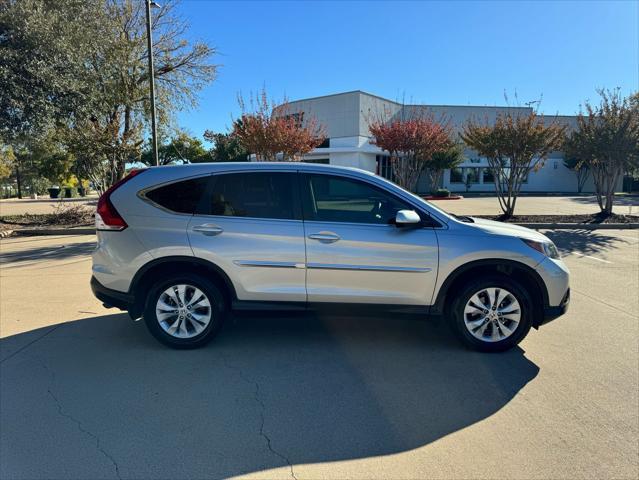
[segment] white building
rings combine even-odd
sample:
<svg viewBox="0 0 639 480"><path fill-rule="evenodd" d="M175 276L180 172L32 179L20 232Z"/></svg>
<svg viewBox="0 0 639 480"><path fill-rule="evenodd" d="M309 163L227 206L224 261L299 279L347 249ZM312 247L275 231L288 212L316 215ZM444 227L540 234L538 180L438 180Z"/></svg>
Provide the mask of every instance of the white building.
<svg viewBox="0 0 639 480"><path fill-rule="evenodd" d="M404 114L408 117L417 113L432 114L435 119L442 118L448 119L454 131L459 132L463 124L470 118L493 121L499 113L509 112L527 114L531 112L531 108L521 107L458 106L440 105L406 105L360 91L347 92L289 102L289 114L302 113L304 119L311 115L326 127L328 139L318 148L304 157L304 161L356 167L390 177L391 172L388 154L370 143L369 121ZM494 185L487 161L471 150L465 150L466 160L456 169L445 171L442 186L454 192L465 192L467 175L471 178L469 192L494 192ZM577 182L575 174L564 166L562 152L555 152L549 156L541 170L531 173L522 187L523 192L577 192ZM576 123L576 116L558 116L558 120L574 127ZM424 174L418 185L418 191L425 192L430 190ZM584 192L595 191L591 178L584 187Z"/></svg>

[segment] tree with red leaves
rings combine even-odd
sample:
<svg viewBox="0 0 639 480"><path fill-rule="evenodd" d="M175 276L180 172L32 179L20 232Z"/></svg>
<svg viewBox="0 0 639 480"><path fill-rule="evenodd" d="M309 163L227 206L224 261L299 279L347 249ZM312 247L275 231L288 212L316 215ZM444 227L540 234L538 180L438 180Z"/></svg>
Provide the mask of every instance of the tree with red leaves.
<svg viewBox="0 0 639 480"><path fill-rule="evenodd" d="M414 191L421 173L428 165L435 153L446 149L449 144L450 130L449 124L436 122L432 117L427 115L405 119L397 119L389 121L377 120L370 123L369 129L373 137L371 143L390 153L392 167L396 182L407 190Z"/></svg>
<svg viewBox="0 0 639 480"><path fill-rule="evenodd" d="M314 117L307 115L305 119L304 112L291 113L289 105L286 100L277 106L269 101L265 89L255 97L251 99L248 108L243 98L239 95L238 102L243 112L240 118L234 122L233 134L238 140L241 146L249 152L256 155L257 161L276 161L279 153L284 161L301 161L303 155L310 152L324 141L325 135L325 129Z"/></svg>

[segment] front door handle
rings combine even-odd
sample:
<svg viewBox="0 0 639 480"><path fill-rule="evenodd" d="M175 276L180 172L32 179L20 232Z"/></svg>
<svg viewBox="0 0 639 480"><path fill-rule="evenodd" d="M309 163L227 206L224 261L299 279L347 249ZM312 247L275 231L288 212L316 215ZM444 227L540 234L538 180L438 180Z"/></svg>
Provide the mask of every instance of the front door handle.
<svg viewBox="0 0 639 480"><path fill-rule="evenodd" d="M332 243L336 242L340 239L339 235L332 232L317 232L319 233L310 234L307 238L320 241L322 243Z"/></svg>
<svg viewBox="0 0 639 480"><path fill-rule="evenodd" d="M207 236L215 236L220 234L224 231L222 228L216 225L212 224L204 224L200 225L194 226L192 230L196 232L201 233Z"/></svg>

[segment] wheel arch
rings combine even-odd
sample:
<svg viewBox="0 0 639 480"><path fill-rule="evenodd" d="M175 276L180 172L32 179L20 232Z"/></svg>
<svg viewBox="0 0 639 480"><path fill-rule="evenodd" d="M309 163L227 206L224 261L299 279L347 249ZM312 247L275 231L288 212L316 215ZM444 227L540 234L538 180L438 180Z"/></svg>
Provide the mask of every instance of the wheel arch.
<svg viewBox="0 0 639 480"><path fill-rule="evenodd" d="M524 286L529 293L533 301L534 314L533 327L539 326L543 317L544 307L548 306L549 302L548 291L541 276L531 267L518 261L502 259L483 259L464 264L453 271L443 282L437 294L436 300L431 308L431 313L435 315L445 314L453 298L453 293L463 284L479 275L501 274L512 277Z"/></svg>
<svg viewBox="0 0 639 480"><path fill-rule="evenodd" d="M228 299L229 303L237 299L235 287L226 272L216 264L196 257L182 256L168 256L152 260L140 268L133 278L128 292L133 295L135 300L129 311L130 315L134 318L139 318L143 312L146 294L155 281L164 274L194 273L202 275L213 282Z"/></svg>

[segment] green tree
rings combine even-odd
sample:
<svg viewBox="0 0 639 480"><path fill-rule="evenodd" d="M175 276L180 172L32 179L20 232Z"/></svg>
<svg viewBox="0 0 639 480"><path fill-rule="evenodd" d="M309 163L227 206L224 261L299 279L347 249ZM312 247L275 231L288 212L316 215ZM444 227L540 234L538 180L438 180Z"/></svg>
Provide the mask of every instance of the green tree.
<svg viewBox="0 0 639 480"><path fill-rule="evenodd" d="M198 163L211 161L211 157L203 145L201 140L190 136L184 132L178 132L169 142L163 143L158 146L158 157L160 165L180 164L191 163ZM142 154L139 161L147 165L153 165L154 161L150 141Z"/></svg>
<svg viewBox="0 0 639 480"><path fill-rule="evenodd" d="M505 217L509 217L513 215L522 184L531 171L536 171L542 167L549 153L560 149L564 140L565 127L558 124L554 121L548 121L534 111L526 115L509 113L498 115L493 124L479 122L472 120L466 123L460 136L467 146L473 149L486 158L494 174L494 182L499 202Z"/></svg>
<svg viewBox="0 0 639 480"><path fill-rule="evenodd" d="M210 130L206 130L204 134L204 139L214 144L213 148L210 151L210 157L213 162L242 162L248 160L249 152L243 148L237 137L233 136L232 134L216 133Z"/></svg>
<svg viewBox="0 0 639 480"><path fill-rule="evenodd" d="M142 142L138 129L130 128L123 132L121 125L124 112L120 111L115 114L110 122L102 123L96 120L80 123L74 128L67 131L67 143L75 158L74 170L79 178L90 180L101 194L104 190L124 176L126 164L139 162Z"/></svg>
<svg viewBox="0 0 639 480"><path fill-rule="evenodd" d="M574 172L577 180L578 193L582 193L584 186L590 175L590 170L587 163L578 158L573 150L573 143L570 136L568 136L564 145L564 153L565 157L563 162L565 167Z"/></svg>
<svg viewBox="0 0 639 480"><path fill-rule="evenodd" d="M637 94L623 99L619 89L597 91L601 97L598 105L593 105L588 102L585 103L585 112L581 111L577 118L578 127L569 138L568 147L570 153L581 160L581 164L587 166L592 173L598 202L602 214L607 215L612 214L615 190L623 173L637 167L639 160L639 98Z"/></svg>
<svg viewBox="0 0 639 480"><path fill-rule="evenodd" d="M445 169L450 169L454 168L464 161L464 149L463 144L449 139L446 146L440 150L433 153L431 159L427 162L425 170L429 176L431 191L433 194L440 186L442 177Z"/></svg>
<svg viewBox="0 0 639 480"><path fill-rule="evenodd" d="M98 3L73 0L5 0L0 3L0 134L6 142L14 142L22 138L32 138L50 129L58 119L70 118L83 107L90 96L92 88L86 77L87 46L91 41L91 24L100 8Z"/></svg>
<svg viewBox="0 0 639 480"><path fill-rule="evenodd" d="M15 166L15 157L12 146L0 146L0 180L5 180L11 177L13 173Z"/></svg>
<svg viewBox="0 0 639 480"><path fill-rule="evenodd" d="M127 163L139 157L143 134L149 111L147 53L144 2L135 0L104 0L96 2L73 0L9 0L1 4L0 16L0 133L15 146L60 124L69 131L66 136L69 149L80 163L78 170L96 169L92 175L109 184L123 177ZM160 125L166 126L171 122L175 111L195 105L198 90L215 78L216 66L209 62L216 51L207 44L186 40L188 26L175 12L175 2L167 1L153 15L153 22L156 90Z"/></svg>

